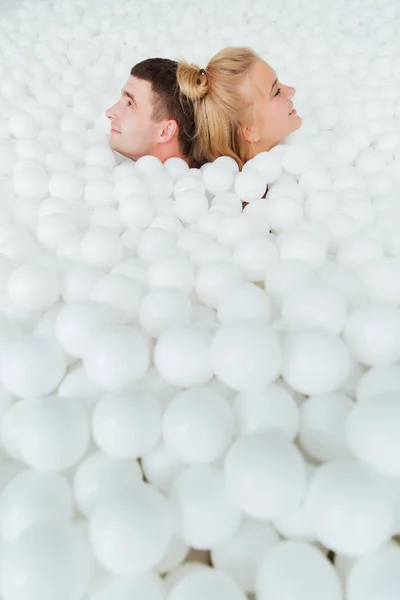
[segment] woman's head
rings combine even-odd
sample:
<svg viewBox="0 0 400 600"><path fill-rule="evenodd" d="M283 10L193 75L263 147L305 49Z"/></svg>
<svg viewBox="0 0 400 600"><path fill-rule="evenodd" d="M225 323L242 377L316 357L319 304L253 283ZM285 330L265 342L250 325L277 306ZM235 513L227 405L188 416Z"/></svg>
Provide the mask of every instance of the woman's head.
<svg viewBox="0 0 400 600"><path fill-rule="evenodd" d="M289 114L293 107L291 99L295 92L294 88L279 83L276 73L271 67L249 48L226 48L213 57L204 70L185 62L178 63L177 80L181 92L193 102L195 111L196 135L193 146L193 157L200 162L213 160L219 156L226 155L235 158L240 166L257 153L268 150L301 126L301 121L296 112Z"/></svg>

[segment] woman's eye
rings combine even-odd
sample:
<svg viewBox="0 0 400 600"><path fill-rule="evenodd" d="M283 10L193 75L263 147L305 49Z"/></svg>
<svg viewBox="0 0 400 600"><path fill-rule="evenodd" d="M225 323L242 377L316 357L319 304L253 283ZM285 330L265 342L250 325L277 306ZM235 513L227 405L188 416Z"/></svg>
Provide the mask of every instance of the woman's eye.
<svg viewBox="0 0 400 600"><path fill-rule="evenodd" d="M278 96L280 94L281 90L281 88L278 88L277 92L276 92L275 96Z"/></svg>

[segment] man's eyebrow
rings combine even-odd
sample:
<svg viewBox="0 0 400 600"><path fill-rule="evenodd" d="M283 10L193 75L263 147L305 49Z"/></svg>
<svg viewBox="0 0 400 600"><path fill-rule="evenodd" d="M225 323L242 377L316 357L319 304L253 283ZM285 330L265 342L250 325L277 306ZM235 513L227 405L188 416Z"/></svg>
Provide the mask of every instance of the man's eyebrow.
<svg viewBox="0 0 400 600"><path fill-rule="evenodd" d="M278 77L277 80L276 78L272 86L270 94L271 95L274 88L278 81Z"/></svg>
<svg viewBox="0 0 400 600"><path fill-rule="evenodd" d="M132 101L133 102L135 103L135 99L134 96L124 89L122 89L121 92L122 95L125 96L129 97Z"/></svg>

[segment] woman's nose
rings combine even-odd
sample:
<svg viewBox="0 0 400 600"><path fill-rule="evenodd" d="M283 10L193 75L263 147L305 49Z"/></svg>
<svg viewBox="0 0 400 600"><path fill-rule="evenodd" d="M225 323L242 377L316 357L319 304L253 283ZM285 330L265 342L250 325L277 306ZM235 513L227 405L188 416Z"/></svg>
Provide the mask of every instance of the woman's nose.
<svg viewBox="0 0 400 600"><path fill-rule="evenodd" d="M296 91L294 87L292 87L288 86L288 98L290 99L294 96Z"/></svg>

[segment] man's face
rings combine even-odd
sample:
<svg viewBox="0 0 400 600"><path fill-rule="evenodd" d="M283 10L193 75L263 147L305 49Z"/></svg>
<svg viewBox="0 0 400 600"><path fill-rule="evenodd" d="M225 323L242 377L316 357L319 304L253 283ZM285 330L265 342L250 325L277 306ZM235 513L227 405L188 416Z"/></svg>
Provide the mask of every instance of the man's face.
<svg viewBox="0 0 400 600"><path fill-rule="evenodd" d="M110 119L111 128L110 137L110 145L112 149L131 159L136 160L142 156L153 154L162 125L152 120L153 104L153 94L150 82L130 76L122 91L120 100L105 112L106 117Z"/></svg>

